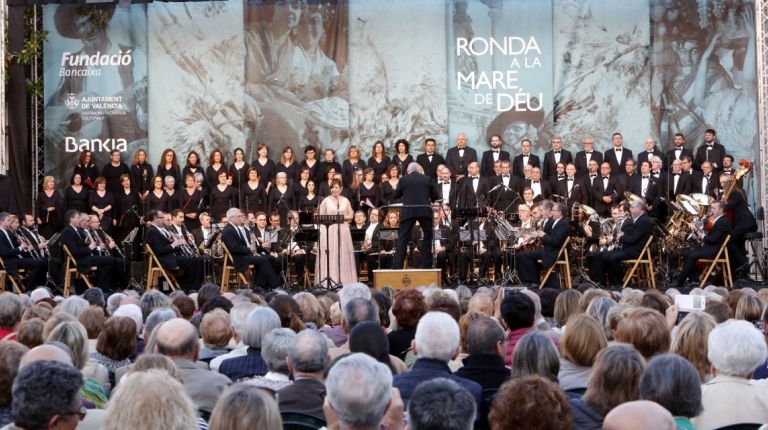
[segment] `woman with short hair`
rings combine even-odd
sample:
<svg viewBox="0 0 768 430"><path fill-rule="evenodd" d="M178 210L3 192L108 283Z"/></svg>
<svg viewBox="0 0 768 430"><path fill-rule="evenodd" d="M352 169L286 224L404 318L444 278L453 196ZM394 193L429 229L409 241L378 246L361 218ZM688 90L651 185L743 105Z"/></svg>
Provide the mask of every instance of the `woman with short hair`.
<svg viewBox="0 0 768 430"><path fill-rule="evenodd" d="M640 382L640 398L658 403L670 412L675 418L676 428L680 430L696 430L690 419L700 414L702 410L701 386L697 369L685 359L675 354L663 354L655 357L649 362Z"/></svg>
<svg viewBox="0 0 768 430"><path fill-rule="evenodd" d="M209 422L209 430L228 430L232 429L247 430L279 430L283 428L278 404L273 397L259 387L243 383L233 385L226 389L217 403Z"/></svg>

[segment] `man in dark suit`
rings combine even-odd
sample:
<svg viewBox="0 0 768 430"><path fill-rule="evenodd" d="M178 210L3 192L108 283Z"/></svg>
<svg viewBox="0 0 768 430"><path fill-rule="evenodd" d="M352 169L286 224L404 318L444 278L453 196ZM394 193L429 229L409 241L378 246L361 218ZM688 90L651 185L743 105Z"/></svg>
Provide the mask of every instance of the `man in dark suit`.
<svg viewBox="0 0 768 430"><path fill-rule="evenodd" d="M522 152L515 157L512 166L512 174L521 178L525 178L524 167L525 165L529 165L533 167L540 167L540 161L538 156L534 154L531 154L531 141L527 138L522 140L521 144Z"/></svg>
<svg viewBox="0 0 768 430"><path fill-rule="evenodd" d="M19 269L24 269L27 273L27 277L26 288L34 288L45 285L45 281L47 268L47 260L39 258L25 257L22 255L34 249L33 245L25 243L20 244L15 233L11 231L11 215L6 212L0 212L0 221L0 255L4 263L4 268L11 276L16 276Z"/></svg>
<svg viewBox="0 0 768 430"><path fill-rule="evenodd" d="M428 177L424 175L421 166L416 163L411 163L407 169L407 175L400 180L394 194L394 198L400 198L403 204L400 216L400 222L397 245L393 268L402 269L408 243L414 223L418 222L423 234L421 248L421 268L430 268L432 263L432 246L433 242L431 201L439 200L440 196ZM476 162L471 163L476 166Z"/></svg>
<svg viewBox="0 0 768 430"><path fill-rule="evenodd" d="M675 147L667 151L664 161L664 170L670 170L674 160L682 160L683 156L688 156L693 157L693 154L691 150L685 147L685 136L681 133L676 133L673 139L674 146Z"/></svg>
<svg viewBox="0 0 768 430"><path fill-rule="evenodd" d="M636 169L636 164L633 159L629 159L626 163L624 171L620 172L617 176L616 181L616 185L617 193L622 199L625 192L629 190L629 183L633 178L637 176Z"/></svg>
<svg viewBox="0 0 768 430"><path fill-rule="evenodd" d="M454 373L457 376L474 381L481 385L484 390L498 389L511 375L504 362L505 346L505 333L497 321L487 316L482 316L470 322L467 332L467 339L472 339L468 344L469 355L463 360L465 365Z"/></svg>
<svg viewBox="0 0 768 430"><path fill-rule="evenodd" d="M701 165L701 171L695 170L691 173L691 193L700 193L708 195L712 197L716 197L716 190L719 185L719 182L713 172L712 162L704 161Z"/></svg>
<svg viewBox="0 0 768 430"><path fill-rule="evenodd" d="M591 190L591 205L601 217L607 217L610 213L610 209L611 205L619 201L620 197L616 188L616 178L610 174L612 170L609 162L603 162L600 168L600 174L592 181Z"/></svg>
<svg viewBox="0 0 768 430"><path fill-rule="evenodd" d="M574 203L587 204L587 198L590 189L586 184L583 179L576 176L576 169L575 164L571 163L566 166L566 175L565 179L561 180L557 183L557 194L567 199L569 209Z"/></svg>
<svg viewBox="0 0 768 430"><path fill-rule="evenodd" d="M202 282L202 258L182 254L182 247L188 246L187 242L181 235L171 236L168 230L169 226L166 222L165 214L160 211L150 211L147 215L148 222L146 231L145 242L151 249L164 269L168 271L181 270L181 274L175 275L182 289L186 291L199 289Z"/></svg>
<svg viewBox="0 0 768 430"><path fill-rule="evenodd" d="M556 167L558 163L562 163L566 165L573 162L572 156L569 150L562 150L562 139L558 136L552 137L552 149L546 152L544 156L542 170L542 176L548 179L556 174Z"/></svg>
<svg viewBox="0 0 768 430"><path fill-rule="evenodd" d="M321 334L314 330L304 330L296 335L289 350L287 360L289 370L294 378L294 383L278 391L279 408L280 412L298 412L324 419L323 408L326 392L323 380L325 368L329 362L327 339Z"/></svg>
<svg viewBox="0 0 768 430"><path fill-rule="evenodd" d="M632 151L626 148L623 148L623 136L619 132L612 134L612 141L613 147L605 151L603 159L610 164L612 172L618 174L625 171L625 167L627 160L632 159L633 155Z"/></svg>
<svg viewBox="0 0 768 430"><path fill-rule="evenodd" d="M537 167L533 167L532 170L531 179L528 181L526 181L524 187L531 188L534 192L534 201L539 202L546 199L549 199L552 193L552 188L549 182L542 179L541 169Z"/></svg>
<svg viewBox="0 0 768 430"><path fill-rule="evenodd" d="M479 175L479 166L477 162L472 162L468 168L468 176L464 177L458 184L457 207L464 208L482 206L485 199L488 195L490 188L490 182L489 178L484 178Z"/></svg>
<svg viewBox="0 0 768 430"><path fill-rule="evenodd" d="M677 282L677 288L684 287L688 278L696 272L695 264L697 260L702 258L711 259L715 257L727 235L731 234L732 228L730 221L724 216L724 203L717 201L710 206L710 217L714 219L713 227L705 235L703 231L697 233L703 245L699 248L690 250L686 253L682 271Z"/></svg>
<svg viewBox="0 0 768 430"><path fill-rule="evenodd" d="M646 203L639 201L633 201L630 205L630 212L633 222L625 222L618 239L621 248L605 252L596 253L592 258L590 266L590 274L593 281L606 285L618 285L621 281L622 271L621 260L638 258L653 230L653 222L646 214ZM605 273L608 269L609 284L605 284Z"/></svg>
<svg viewBox="0 0 768 430"><path fill-rule="evenodd" d="M252 278L252 284L268 289L277 288L280 284L279 278L269 261L269 257L253 255L252 248L256 244L252 244L249 235L243 225L245 217L242 211L236 208L230 208L227 212L227 224L222 231L221 238L232 256L235 269L238 272L248 272L249 266L254 264L254 270Z"/></svg>
<svg viewBox="0 0 768 430"><path fill-rule="evenodd" d="M490 196L494 209L504 212L509 212L514 201L519 199L519 193L523 187L522 181L517 177L511 174L511 164L509 159L501 162L501 175L493 177L490 184L491 189L495 189Z"/></svg>
<svg viewBox="0 0 768 430"><path fill-rule="evenodd" d="M594 150L594 141L590 136L583 139L583 150L576 153L575 164L578 175L586 176L589 172L589 165L590 161L595 161L597 166L601 165L603 161L603 155L598 151Z"/></svg>
<svg viewBox="0 0 768 430"><path fill-rule="evenodd" d="M196 245L199 246L212 237L213 233L211 226L211 217L207 212L203 212L199 214L200 227L192 231L193 237L194 235Z"/></svg>
<svg viewBox="0 0 768 430"><path fill-rule="evenodd" d="M675 200L676 196L680 194L691 194L691 176L682 172L682 160L673 160L671 167L671 171L668 171L662 174L662 193L668 201Z"/></svg>
<svg viewBox="0 0 768 430"><path fill-rule="evenodd" d="M432 179L435 180L439 177L438 166L443 165L446 163L442 155L436 152L436 141L432 138L427 138L425 141L425 153L417 155L416 162L423 167L424 173Z"/></svg>
<svg viewBox="0 0 768 430"><path fill-rule="evenodd" d="M660 187L659 182L651 174L651 170L650 163L646 161L641 163L640 168L640 174L632 176L628 183L628 191L644 199L646 203L648 215L653 218L658 218L661 214L660 210L661 202Z"/></svg>
<svg viewBox="0 0 768 430"><path fill-rule="evenodd" d="M708 161L712 163L713 171L719 171L723 166L722 160L726 153L725 147L716 140L716 132L712 129L705 130L704 139L704 143L697 148L696 155L694 159L694 167L696 170L700 170L700 166L704 161Z"/></svg>
<svg viewBox="0 0 768 430"><path fill-rule="evenodd" d="M457 133L456 142L456 146L451 148L447 152L445 162L446 166L450 169L453 178L458 181L467 174L467 169L470 163L477 161L477 154L475 150L467 146L467 137L463 132Z"/></svg>
<svg viewBox="0 0 768 430"><path fill-rule="evenodd" d="M731 240L728 246L732 266L737 277L743 274L748 268L748 262L745 245L746 241L745 234L757 231L757 223L755 217L750 210L744 190L736 183L725 202L724 211L731 211L733 214L733 228L731 232ZM724 190L728 187L730 180L735 180L735 176L727 175L720 175L720 188Z"/></svg>
<svg viewBox="0 0 768 430"><path fill-rule="evenodd" d="M455 209L456 207L458 191L459 187L456 181L451 178L451 171L445 166L442 167L438 173L439 176L437 186L437 190L440 197L443 201L443 203L449 205L450 208Z"/></svg>
<svg viewBox="0 0 768 430"><path fill-rule="evenodd" d="M91 273L91 268L95 266L99 269L99 275L94 285L101 288L105 291L111 291L112 279L116 270L122 270L122 267L117 267L117 259L111 256L92 255L97 246L95 242L91 240L86 245L86 235L82 227L90 222L90 218L88 214L81 214L74 210L68 210L65 216L68 224L61 232L60 242L67 247L77 263L77 271L83 274L87 274Z"/></svg>
<svg viewBox="0 0 768 430"><path fill-rule="evenodd" d="M543 218L548 219L545 223L543 231L533 233L541 238L544 248L539 250L524 252L516 255L517 265L520 270L520 277L523 282L527 284L538 284L540 280L540 274L554 264L559 251L568 236L570 232L569 222L564 217L566 209L564 203L555 203L545 200L539 205ZM537 262L541 258L541 263Z"/></svg>
<svg viewBox="0 0 768 430"><path fill-rule="evenodd" d="M636 160L638 166L646 161L650 164L654 156L663 156L662 152L656 147L656 143L655 139L651 137L647 137L645 142L646 150L639 153Z"/></svg>
<svg viewBox="0 0 768 430"><path fill-rule="evenodd" d="M510 160L510 155L508 151L501 150L502 142L500 135L492 135L490 141L491 149L484 152L482 156L480 173L482 177L491 177L495 176L494 167L494 163L498 161Z"/></svg>

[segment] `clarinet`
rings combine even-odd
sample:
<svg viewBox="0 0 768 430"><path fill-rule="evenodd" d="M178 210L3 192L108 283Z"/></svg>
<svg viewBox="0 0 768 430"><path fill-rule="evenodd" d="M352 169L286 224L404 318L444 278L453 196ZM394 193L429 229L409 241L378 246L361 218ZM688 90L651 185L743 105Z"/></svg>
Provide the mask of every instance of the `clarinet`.
<svg viewBox="0 0 768 430"><path fill-rule="evenodd" d="M104 235L104 236L107 240L107 242L113 242L117 245L117 241L116 243L106 232L105 233L101 227L99 227L98 232ZM123 251L121 250L119 246L117 246L116 245L115 249L118 254L121 258L125 259L125 255ZM107 249L108 251L108 246Z"/></svg>
<svg viewBox="0 0 768 430"><path fill-rule="evenodd" d="M12 231L16 237L18 242L25 245L29 248L28 252L32 258L37 259L43 258L41 256L35 247L33 247L29 240L24 236L17 230Z"/></svg>

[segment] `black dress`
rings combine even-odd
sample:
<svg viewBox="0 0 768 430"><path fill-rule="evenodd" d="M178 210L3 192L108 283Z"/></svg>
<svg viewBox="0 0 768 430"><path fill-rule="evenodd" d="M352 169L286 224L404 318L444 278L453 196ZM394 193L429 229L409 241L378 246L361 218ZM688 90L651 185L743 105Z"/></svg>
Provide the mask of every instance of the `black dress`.
<svg viewBox="0 0 768 430"><path fill-rule="evenodd" d="M139 194L142 194L147 191L151 190L151 183L154 175L152 166L146 162L141 164L135 164L130 167L131 189Z"/></svg>
<svg viewBox="0 0 768 430"><path fill-rule="evenodd" d="M270 214L276 211L280 214L281 220L281 225L285 226L287 223L287 214L289 210L295 208L294 195L292 187L288 186L286 187L285 192L281 192L278 188L278 186L274 186L270 188L267 203L268 213Z"/></svg>
<svg viewBox="0 0 768 430"><path fill-rule="evenodd" d="M63 225L62 221L64 209L64 201L63 197L58 191L54 191L50 197L43 190L38 195L36 200L37 216L42 222L39 226L39 232L43 237L48 238L55 233L60 231ZM48 211L48 208L53 208L53 211Z"/></svg>
<svg viewBox="0 0 768 430"><path fill-rule="evenodd" d="M110 210L104 212L100 222L101 228L108 233L111 232L112 223L114 208L114 201L113 194L107 190L103 196L101 196L96 192L91 193L89 197L89 208L94 206L99 209L102 209L108 206L113 206Z"/></svg>
<svg viewBox="0 0 768 430"><path fill-rule="evenodd" d="M298 176L299 166L298 162L294 161L287 166L281 163L276 163L276 174L281 172L285 172L287 176L289 185L292 184L300 178Z"/></svg>
<svg viewBox="0 0 768 430"><path fill-rule="evenodd" d="M393 163L397 165L400 170L400 175L404 175L406 174L406 170L409 164L415 160L413 158L409 153L404 160L400 159L399 155L397 155L393 156L392 161Z"/></svg>
<svg viewBox="0 0 768 430"><path fill-rule="evenodd" d="M194 177L196 173L201 173L203 176L203 184L205 187L206 183L205 171L202 167L198 166L192 167L188 165L187 165L183 168L182 173L182 187L186 186L183 184L184 178L186 175L190 175Z"/></svg>
<svg viewBox="0 0 768 430"><path fill-rule="evenodd" d="M268 158L265 164L261 164L261 163L258 159L251 163L251 167L255 167L259 175L260 179L266 183L273 182L275 176L277 172L275 163Z"/></svg>
<svg viewBox="0 0 768 430"><path fill-rule="evenodd" d="M390 181L384 181L380 188L381 192L380 193L380 203L383 205L389 205L397 203L401 200L395 199L393 195L395 190L389 182Z"/></svg>
<svg viewBox="0 0 768 430"><path fill-rule="evenodd" d="M341 165L337 162L333 161L334 162L327 162L323 161L319 163L318 173L318 177L316 179L316 183L327 181L327 173L330 167L333 167L336 173L342 173Z"/></svg>
<svg viewBox="0 0 768 430"><path fill-rule="evenodd" d="M301 169L305 167L309 169L310 175L310 179L314 180L317 184L317 181L319 173L320 162L316 160L314 164L310 167L307 162L306 160L305 160L300 163L300 167L299 171L301 171Z"/></svg>
<svg viewBox="0 0 768 430"><path fill-rule="evenodd" d="M232 187L228 186L225 187L224 191L220 191L218 185L211 188L209 197L210 205L210 212L214 222L218 223L225 216L228 209L233 207L233 202L236 197Z"/></svg>
<svg viewBox="0 0 768 430"><path fill-rule="evenodd" d="M388 156L384 156L381 162L377 161L371 156L368 160L367 166L373 169L375 175L374 177L374 181L377 182L379 181L384 173L386 173L391 161Z"/></svg>
<svg viewBox="0 0 768 430"><path fill-rule="evenodd" d="M378 184L374 183L370 189L366 187L365 182L358 187L360 198L360 208L367 213L369 209L369 205L363 204L367 198L374 207L379 207L380 200L380 189Z"/></svg>
<svg viewBox="0 0 768 430"><path fill-rule="evenodd" d="M175 181L175 187L178 191L182 186L180 183L180 174L178 166L173 166L170 168L165 168L163 164L158 166L157 174L163 178L163 185L165 182L165 177L170 176L174 177Z"/></svg>
<svg viewBox="0 0 768 430"><path fill-rule="evenodd" d="M202 212L202 207L203 195L202 191L195 189L194 188L192 194L189 194L188 190L185 188L178 192L178 200L180 204L180 207L183 211L185 215L185 224L188 230L192 231L200 227L199 216L200 212ZM197 214L198 216L193 219L186 216L193 213Z"/></svg>
<svg viewBox="0 0 768 430"><path fill-rule="evenodd" d="M176 188L172 194L166 189L165 191L168 196L168 200L167 207L169 212L181 207L181 204L179 200L181 196L180 191Z"/></svg>
<svg viewBox="0 0 768 430"><path fill-rule="evenodd" d="M232 185L238 197L235 202L238 208L244 208L241 204L243 200L244 185L248 180L248 170L250 166L246 161L240 169L237 168L234 163L230 165L229 170L233 175Z"/></svg>
<svg viewBox="0 0 768 430"><path fill-rule="evenodd" d="M319 184L317 193L321 200L330 195L330 186L328 182L329 181L323 181L323 182Z"/></svg>
<svg viewBox="0 0 768 430"><path fill-rule="evenodd" d="M124 174L130 175L130 168L124 163L120 162L119 166L115 166L110 163L104 165L101 176L105 178L107 191L115 193L122 189L122 185L120 183L120 177Z"/></svg>
<svg viewBox="0 0 768 430"><path fill-rule="evenodd" d="M356 171L365 171L366 165L364 161L359 159L357 162L353 163L348 159L343 161L342 171L343 185L350 187Z"/></svg>
<svg viewBox="0 0 768 430"><path fill-rule="evenodd" d="M169 197L167 193L163 190L160 197L157 196L154 191L150 191L146 200L145 207L146 205L146 212L153 210L157 210L165 212L169 212L168 205Z"/></svg>
<svg viewBox="0 0 768 430"><path fill-rule="evenodd" d="M266 195L264 187L265 181L260 179L258 183L254 189L248 182L243 184L243 192L241 208L247 213L266 212Z"/></svg>
<svg viewBox="0 0 768 430"><path fill-rule="evenodd" d="M89 187L82 185L80 192L75 191L71 186L67 187L64 192L65 208L64 212L73 209L77 210L83 213L89 212L88 198L90 191Z"/></svg>
<svg viewBox="0 0 768 430"><path fill-rule="evenodd" d="M132 190L127 193L122 188L115 196L114 214L117 222L113 239L119 243L131 230L139 225L139 219L137 215L140 201L138 193Z"/></svg>
<svg viewBox="0 0 768 430"><path fill-rule="evenodd" d="M224 164L221 164L219 169L214 169L213 166L207 166L205 170L205 176L207 184L212 188L216 186L219 182L218 177L221 172L229 172Z"/></svg>
<svg viewBox="0 0 768 430"><path fill-rule="evenodd" d="M84 166L77 164L74 169L73 176L79 173L81 176L81 183L86 185L93 189L95 181L99 176L99 171L95 164L91 164L90 166Z"/></svg>
<svg viewBox="0 0 768 430"><path fill-rule="evenodd" d="M311 199L306 194L302 197L299 203L299 210L304 211L313 210L318 207L319 203L320 203L321 199L316 193Z"/></svg>
<svg viewBox="0 0 768 430"><path fill-rule="evenodd" d="M296 202L300 202L302 197L307 194L307 189L305 185L301 184L301 182L297 180L294 184L293 189L294 187L294 201ZM317 191L317 187L316 185L316 189Z"/></svg>

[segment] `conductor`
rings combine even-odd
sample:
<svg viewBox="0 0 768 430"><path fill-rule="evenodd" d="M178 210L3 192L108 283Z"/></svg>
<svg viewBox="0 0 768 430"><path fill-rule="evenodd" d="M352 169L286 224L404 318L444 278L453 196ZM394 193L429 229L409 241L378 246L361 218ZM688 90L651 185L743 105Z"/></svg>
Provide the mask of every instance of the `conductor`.
<svg viewBox="0 0 768 430"><path fill-rule="evenodd" d="M394 261L393 268L402 270L406 250L414 223L418 222L423 234L421 246L421 268L430 268L432 264L433 231L432 222L433 215L431 206L431 202L440 199L437 189L432 185L431 178L425 175L421 166L417 162L412 162L407 167L407 175L401 179L394 193L394 198L401 198L402 203L401 218L398 234L397 246Z"/></svg>

